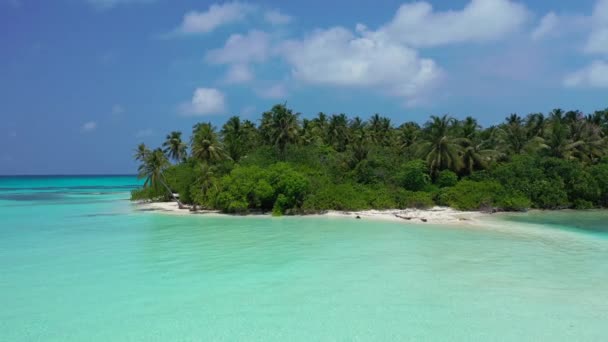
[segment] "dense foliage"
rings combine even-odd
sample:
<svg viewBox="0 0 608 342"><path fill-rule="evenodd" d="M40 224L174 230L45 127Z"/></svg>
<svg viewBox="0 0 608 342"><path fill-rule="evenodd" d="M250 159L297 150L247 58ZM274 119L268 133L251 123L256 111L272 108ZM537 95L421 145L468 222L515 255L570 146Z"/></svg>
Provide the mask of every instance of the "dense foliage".
<svg viewBox="0 0 608 342"><path fill-rule="evenodd" d="M325 210L349 210L424 207L446 205L463 210L510 210L608 207L608 109L588 115L575 111L554 110L547 115L537 113L522 117L512 113L503 123L483 129L474 118L456 119L449 116L433 117L422 126L414 122L407 122L395 127L390 119L376 114L366 121L358 117L349 119L345 114L328 115L321 113L311 119L304 119L284 105L277 105L262 115L259 124L233 116L219 130L209 122L194 125L189 144L182 141L181 132L171 132L167 137L162 149L150 150L142 144L136 149L135 158L141 162L140 177L147 179L144 188L133 192L132 199L170 200L173 192L178 193L182 203L193 204L198 208L216 209L231 213L247 213L253 211L271 212L277 215L315 212Z"/></svg>

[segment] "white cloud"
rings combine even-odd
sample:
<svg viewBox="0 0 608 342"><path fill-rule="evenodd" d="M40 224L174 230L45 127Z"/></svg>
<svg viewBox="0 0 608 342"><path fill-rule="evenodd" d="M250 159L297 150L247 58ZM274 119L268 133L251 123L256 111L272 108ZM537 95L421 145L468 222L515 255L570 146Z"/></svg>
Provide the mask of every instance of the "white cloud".
<svg viewBox="0 0 608 342"><path fill-rule="evenodd" d="M148 129L143 129L136 132L135 137L138 138L142 138L149 137L154 135L154 130L147 128Z"/></svg>
<svg viewBox="0 0 608 342"><path fill-rule="evenodd" d="M207 53L205 58L208 62L218 64L244 63L253 62L262 62L266 60L270 53L270 38L268 34L257 30L253 30L244 35L240 34L234 34L230 36L222 48L212 50Z"/></svg>
<svg viewBox="0 0 608 342"><path fill-rule="evenodd" d="M217 89L213 88L197 88L195 91L191 102L185 103L180 106L180 112L184 115L190 115L194 116L201 115L207 115L220 114L226 111L225 95Z"/></svg>
<svg viewBox="0 0 608 342"><path fill-rule="evenodd" d="M157 0L87 0L85 1L99 9L109 9L119 5L125 4L146 3L150 3L155 1Z"/></svg>
<svg viewBox="0 0 608 342"><path fill-rule="evenodd" d="M559 18L554 12L550 12L544 16L541 20L539 24L533 31L531 34L531 38L534 40L538 40L552 33L558 26L559 22Z"/></svg>
<svg viewBox="0 0 608 342"><path fill-rule="evenodd" d="M567 76L564 81L564 85L568 87L585 87L608 88L608 62L598 60L593 62L588 66Z"/></svg>
<svg viewBox="0 0 608 342"><path fill-rule="evenodd" d="M257 88L256 93L261 97L267 99L284 99L288 94L285 84L281 83L277 83L269 86L270 87Z"/></svg>
<svg viewBox="0 0 608 342"><path fill-rule="evenodd" d="M398 10L392 21L373 34L380 34L387 35L394 40L416 47L430 47L454 43L490 41L502 38L522 27L530 16L526 6L510 0L472 0L461 10L455 10L440 12L436 12L428 2L417 2L404 4Z"/></svg>
<svg viewBox="0 0 608 342"><path fill-rule="evenodd" d="M81 126L81 131L84 132L90 132L96 130L97 126L97 123L94 121L90 121L85 123Z"/></svg>
<svg viewBox="0 0 608 342"><path fill-rule="evenodd" d="M250 69L246 64L233 64L228 70L224 78L224 82L228 84L240 84L249 82L253 80L254 78L253 72Z"/></svg>
<svg viewBox="0 0 608 342"><path fill-rule="evenodd" d="M126 111L126 110L123 106L119 104L115 104L112 108L111 113L114 115L120 115L125 113Z"/></svg>
<svg viewBox="0 0 608 342"><path fill-rule="evenodd" d="M608 25L607 27L594 30L591 34L589 38L585 47L585 51L589 53L595 53L608 54Z"/></svg>
<svg viewBox="0 0 608 342"><path fill-rule="evenodd" d="M215 64L224 64L231 65L224 79L225 83L243 83L248 82L254 79L254 75L249 65L251 63L258 63L266 61L270 57L271 51L271 42L269 34L257 30L253 30L244 35L240 34L234 34L229 37L222 48L211 50L206 54L205 59L208 63Z"/></svg>
<svg viewBox="0 0 608 342"><path fill-rule="evenodd" d="M285 14L278 10L270 10L265 12L264 17L265 21L273 25L284 25L288 24L292 21L292 17L286 14Z"/></svg>
<svg viewBox="0 0 608 342"><path fill-rule="evenodd" d="M193 11L188 12L184 17L182 22L177 32L192 34L195 33L208 33L222 26L238 22L244 20L248 14L252 12L255 8L254 6L238 2L230 2L222 4L214 4L210 6L208 10L203 12Z"/></svg>
<svg viewBox="0 0 608 342"><path fill-rule="evenodd" d="M296 79L312 84L379 89L391 95L404 97L410 102L415 100L427 90L431 88L440 77L442 72L433 60L420 58L415 50L381 35L373 35L361 36L341 27L336 27L326 30L318 30L303 40L294 40L286 42L281 48L281 52L286 60L292 67L292 74ZM363 30L359 25L358 30Z"/></svg>
<svg viewBox="0 0 608 342"><path fill-rule="evenodd" d="M585 52L589 53L608 54L608 0L599 0L595 5L591 19L593 27L592 31L587 41L585 48Z"/></svg>

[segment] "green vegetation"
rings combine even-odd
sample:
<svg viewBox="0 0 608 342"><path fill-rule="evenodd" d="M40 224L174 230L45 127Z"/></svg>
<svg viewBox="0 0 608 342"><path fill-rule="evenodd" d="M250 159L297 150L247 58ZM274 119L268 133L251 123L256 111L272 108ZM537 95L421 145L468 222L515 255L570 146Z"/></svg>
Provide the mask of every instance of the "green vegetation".
<svg viewBox="0 0 608 342"><path fill-rule="evenodd" d="M271 212L276 215L311 213L326 210L349 210L407 208L425 208L437 205L446 205L463 210L497 210L518 211L530 208L551 209L571 208L584 209L608 206L608 109L584 116L581 112L556 109L547 115L536 113L523 118L515 114L508 116L504 123L483 129L471 116L461 121L446 115L439 117L433 116L422 126L410 121L396 127L389 119L376 114L366 121L358 117L350 119L344 114L327 115L322 113L311 119L305 119L284 105L277 105L262 115L259 125L234 115L219 130L210 123L199 123L194 125L189 144L183 143L181 132L170 132L163 144L164 149L149 150L143 143L137 147L134 158L140 162L139 176L146 179L144 188L133 192L132 199L170 200L174 192L179 193L181 202L200 208L220 210L224 212L244 214L254 211Z"/></svg>

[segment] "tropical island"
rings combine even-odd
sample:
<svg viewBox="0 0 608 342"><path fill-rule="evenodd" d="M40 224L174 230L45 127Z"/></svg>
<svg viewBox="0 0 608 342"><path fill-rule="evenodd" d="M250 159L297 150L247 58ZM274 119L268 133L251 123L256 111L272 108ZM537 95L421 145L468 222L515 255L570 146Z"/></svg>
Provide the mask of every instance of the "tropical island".
<svg viewBox="0 0 608 342"><path fill-rule="evenodd" d="M312 214L331 210L350 211L416 208L420 209L441 206L470 211L524 211L528 209L587 209L608 207L608 109L586 115L579 111L554 110L547 114L535 113L524 116L511 114L501 123L483 129L473 117L458 120L448 115L433 116L425 123L407 122L396 125L389 118L376 114L367 120L342 114L329 115L322 113L311 119L301 119L301 115L279 103L263 114L258 124L232 116L219 130L208 122L195 124L189 141L185 141L181 132L170 132L161 147L152 150L143 144L138 145L134 158L140 162L139 177L146 179L143 188L132 191L132 200L157 202L177 200L180 207L192 210L213 210L233 214L261 212L277 215Z"/></svg>

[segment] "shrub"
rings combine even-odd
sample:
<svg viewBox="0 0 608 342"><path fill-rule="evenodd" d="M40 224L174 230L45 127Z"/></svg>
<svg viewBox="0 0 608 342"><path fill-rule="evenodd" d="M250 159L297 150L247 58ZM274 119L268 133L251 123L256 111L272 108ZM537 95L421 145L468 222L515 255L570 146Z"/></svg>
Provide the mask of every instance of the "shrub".
<svg viewBox="0 0 608 342"><path fill-rule="evenodd" d="M461 210L475 210L492 208L497 204L500 197L504 192L504 188L497 182L491 181L476 182L468 180L464 180L448 190L444 199L450 207Z"/></svg>
<svg viewBox="0 0 608 342"><path fill-rule="evenodd" d="M421 160L413 160L402 165L400 169L398 170L396 178L398 184L402 186L406 189L412 191L420 191L426 188L431 182L431 180L426 163Z"/></svg>
<svg viewBox="0 0 608 342"><path fill-rule="evenodd" d="M240 167L235 168L230 174L222 177L220 190L215 195L214 207L227 212L243 212L254 209L265 211L279 211L282 215L286 210L301 207L308 190L308 181L304 175L294 170L288 163L276 163L265 169L260 168L256 166Z"/></svg>
<svg viewBox="0 0 608 342"><path fill-rule="evenodd" d="M531 200L523 194L518 192L510 192L512 193L507 193L503 195L498 199L497 203L497 207L505 211L525 211L531 207Z"/></svg>
<svg viewBox="0 0 608 342"><path fill-rule="evenodd" d="M325 187L308 196L304 202L303 207L306 211L327 210L362 210L371 208L366 199L365 188L359 185L347 184L341 184L333 185L333 184Z"/></svg>
<svg viewBox="0 0 608 342"><path fill-rule="evenodd" d="M575 209L583 210L588 209L592 209L594 208L594 204L592 202L581 199L576 199L578 200L575 200L573 205Z"/></svg>
<svg viewBox="0 0 608 342"><path fill-rule="evenodd" d="M455 186L458 181L458 176L453 171L449 170L444 170L439 173L439 174L436 180L435 184L441 188Z"/></svg>
<svg viewBox="0 0 608 342"><path fill-rule="evenodd" d="M144 200L163 201L168 201L172 198L162 186L156 187L147 187L136 189L131 191L131 200L136 201Z"/></svg>
<svg viewBox="0 0 608 342"><path fill-rule="evenodd" d="M595 180L598 186L599 196L598 200L598 204L602 206L608 206L608 163L603 163L594 166L591 168L590 173Z"/></svg>
<svg viewBox="0 0 608 342"><path fill-rule="evenodd" d="M190 191L191 190L191 186L196 180L197 176L196 171L196 167L190 163L182 163L184 164L175 165L170 167L165 171L164 176L168 186L175 192L179 194L181 203L193 203L193 198Z"/></svg>
<svg viewBox="0 0 608 342"><path fill-rule="evenodd" d="M426 209L435 206L431 193L425 192L399 191L396 196L398 208L402 209L411 208Z"/></svg>
<svg viewBox="0 0 608 342"><path fill-rule="evenodd" d="M541 209L557 209L570 207L567 195L564 189L563 179L559 178L550 180L542 179L531 184L531 189L532 195L531 197L534 207Z"/></svg>

